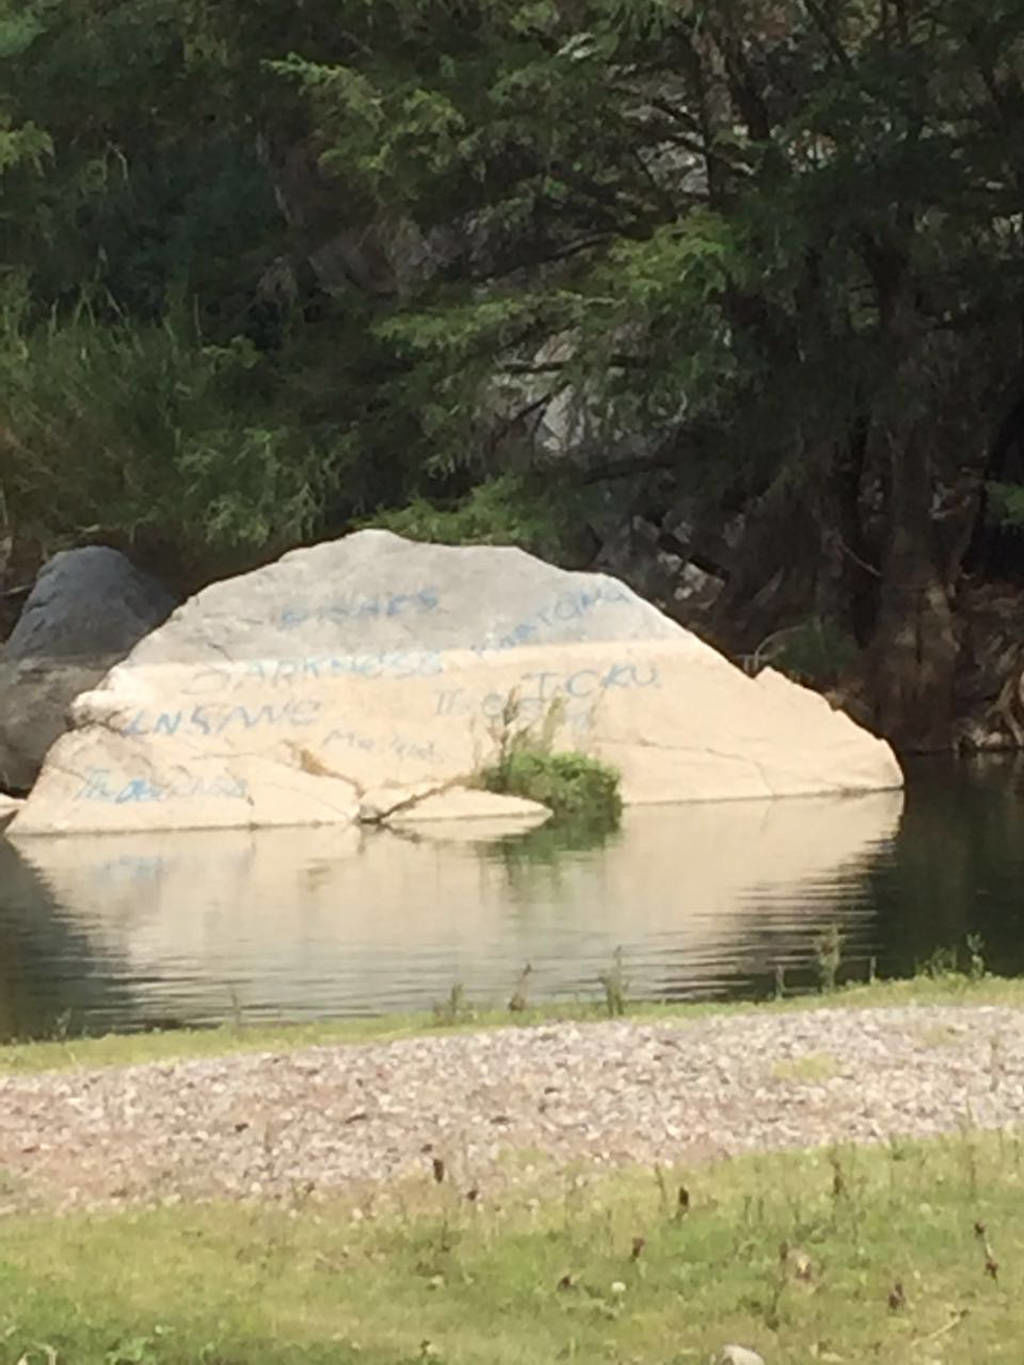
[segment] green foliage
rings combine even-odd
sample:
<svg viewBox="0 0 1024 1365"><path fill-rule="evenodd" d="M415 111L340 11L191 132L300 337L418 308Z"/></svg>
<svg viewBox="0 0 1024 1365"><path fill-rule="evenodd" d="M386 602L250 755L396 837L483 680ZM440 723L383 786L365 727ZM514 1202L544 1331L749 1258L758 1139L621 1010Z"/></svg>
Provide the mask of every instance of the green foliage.
<svg viewBox="0 0 1024 1365"><path fill-rule="evenodd" d="M481 781L489 791L519 796L549 806L557 821L583 823L603 828L615 827L622 812L618 772L590 756L579 752L544 753L522 745L507 753L498 764L484 770Z"/></svg>
<svg viewBox="0 0 1024 1365"><path fill-rule="evenodd" d="M69 537L103 536L174 544L184 559L201 558L213 548L258 553L302 539L316 527L322 502L331 491L344 458L344 440L335 432L312 437L275 404L265 365L250 343L239 337L227 346L199 345L180 334L171 322L146 327L125 322L105 325L84 311L65 323L25 330L9 311L0 340L0 440L5 498L18 515L21 529L45 539L52 527Z"/></svg>
<svg viewBox="0 0 1024 1365"><path fill-rule="evenodd" d="M1001 525L1019 527L1024 525L1024 486L996 481L990 481L985 485L990 498L989 507L991 518Z"/></svg>
<svg viewBox="0 0 1024 1365"><path fill-rule="evenodd" d="M570 830L598 830L604 832L617 828L622 810L619 772L589 755L575 751L556 751L554 745L563 717L563 708L558 701L551 703L539 724L521 724L518 697L512 692L493 731L497 746L497 758L477 775L480 785L492 792L519 796L548 806L553 812L553 823Z"/></svg>
<svg viewBox="0 0 1024 1365"><path fill-rule="evenodd" d="M7 326L2 365L3 495L16 532L59 543L98 527L115 540L160 532L201 574L229 555L255 555L413 504L402 525L436 538L507 539L556 556L567 530L547 524L530 476L551 477L551 457L534 447L529 420L548 404L576 400L586 408L586 439L557 464L560 520L580 523L593 468L622 450L658 466L672 487L737 507L775 492L804 499L825 547L868 507L879 544L896 510L889 491L912 429L944 475L983 463L980 421L1017 373L1024 274L1018 201L1024 25L1012 0L955 0L931 9L860 3L680 5L661 0L400 0L378 5L361 0L0 0L0 198L5 278L25 291L15 327ZM790 639L793 672L817 682L835 672L846 644L840 603L833 638ZM762 577L787 567L790 547L779 541Z"/></svg>
<svg viewBox="0 0 1024 1365"><path fill-rule="evenodd" d="M45 32L46 24L41 12L42 6L29 3L19 8L18 12L9 11L7 4L0 5L0 60L18 57L27 51L35 39Z"/></svg>
<svg viewBox="0 0 1024 1365"><path fill-rule="evenodd" d="M549 481L546 487L538 480L521 475L506 474L478 485L454 505L445 509L421 497L414 497L405 508L382 512L365 524L381 527L411 539L446 544L513 544L555 563L572 557L579 509Z"/></svg>
<svg viewBox="0 0 1024 1365"><path fill-rule="evenodd" d="M8 170L20 164L27 164L37 173L41 173L45 159L53 154L53 144L48 134L31 123L13 129L0 122L0 177Z"/></svg>
<svg viewBox="0 0 1024 1365"><path fill-rule="evenodd" d="M832 686L856 663L859 653L855 639L832 618L815 617L777 632L761 643L752 659L754 667L769 664L783 672L795 681L820 688Z"/></svg>
<svg viewBox="0 0 1024 1365"><path fill-rule="evenodd" d="M918 974L922 975L932 981L952 981L960 976L958 964L959 953L956 947L946 945L936 947L924 962L917 967Z"/></svg>
<svg viewBox="0 0 1024 1365"><path fill-rule="evenodd" d="M473 1015L466 1001L465 990L461 982L455 982L450 989L448 996L443 1000L435 1003L432 1012L433 1021L437 1026L454 1027L469 1020Z"/></svg>
<svg viewBox="0 0 1024 1365"><path fill-rule="evenodd" d="M493 792L518 796L547 805L553 811L553 822L571 829L587 828L608 831L618 826L622 808L618 771L583 752L555 752L555 741L563 719L564 708L557 699L549 706L539 724L521 724L518 696L512 691L493 730L497 745L497 758L477 776L481 786Z"/></svg>
<svg viewBox="0 0 1024 1365"><path fill-rule="evenodd" d="M937 946L925 961L917 966L917 974L931 981L952 984L978 983L986 978L985 947L983 937L975 932L965 936L963 951L956 945Z"/></svg>

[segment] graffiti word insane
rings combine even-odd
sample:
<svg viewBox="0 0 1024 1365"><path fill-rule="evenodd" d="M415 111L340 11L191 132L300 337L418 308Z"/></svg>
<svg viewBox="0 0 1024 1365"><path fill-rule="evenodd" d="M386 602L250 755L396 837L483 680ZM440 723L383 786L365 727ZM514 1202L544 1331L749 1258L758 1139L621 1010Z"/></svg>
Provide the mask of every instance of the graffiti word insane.
<svg viewBox="0 0 1024 1365"><path fill-rule="evenodd" d="M217 737L229 732L245 732L263 728L305 727L313 724L321 708L321 701L309 698L289 698L281 704L266 704L251 707L221 703L205 703L175 711L154 713L139 709L119 732L124 735L155 738L163 736L204 737Z"/></svg>

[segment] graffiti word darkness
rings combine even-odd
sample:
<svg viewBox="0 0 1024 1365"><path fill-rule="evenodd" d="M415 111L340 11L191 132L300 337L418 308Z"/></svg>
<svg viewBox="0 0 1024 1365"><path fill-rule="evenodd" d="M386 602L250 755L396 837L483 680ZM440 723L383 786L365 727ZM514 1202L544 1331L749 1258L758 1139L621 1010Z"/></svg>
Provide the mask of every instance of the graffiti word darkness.
<svg viewBox="0 0 1024 1365"><path fill-rule="evenodd" d="M188 696L209 696L236 691L256 684L285 689L307 682L349 676L367 679L390 678L400 681L420 677L431 677L443 672L443 664L437 651L388 651L362 655L327 655L268 660L249 660L244 665L222 666L212 665L196 672L182 690Z"/></svg>

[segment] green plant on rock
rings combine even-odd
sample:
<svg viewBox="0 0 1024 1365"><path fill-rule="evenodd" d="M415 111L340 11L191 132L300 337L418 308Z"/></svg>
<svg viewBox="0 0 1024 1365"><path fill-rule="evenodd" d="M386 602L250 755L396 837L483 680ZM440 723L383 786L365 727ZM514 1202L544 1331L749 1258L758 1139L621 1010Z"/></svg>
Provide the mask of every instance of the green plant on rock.
<svg viewBox="0 0 1024 1365"><path fill-rule="evenodd" d="M485 771L483 784L491 791L516 795L547 805L558 821L591 821L596 824L615 825L620 817L619 775L614 769L581 752L544 753L522 749L511 755L505 763Z"/></svg>
<svg viewBox="0 0 1024 1365"><path fill-rule="evenodd" d="M518 796L547 805L558 823L587 824L603 828L615 828L621 815L620 775L614 768L580 751L553 751L554 736L565 710L556 700L547 710L539 727L517 724L521 709L518 699L513 692L506 701L496 731L498 750L496 761L483 769L479 776L480 784L491 792Z"/></svg>

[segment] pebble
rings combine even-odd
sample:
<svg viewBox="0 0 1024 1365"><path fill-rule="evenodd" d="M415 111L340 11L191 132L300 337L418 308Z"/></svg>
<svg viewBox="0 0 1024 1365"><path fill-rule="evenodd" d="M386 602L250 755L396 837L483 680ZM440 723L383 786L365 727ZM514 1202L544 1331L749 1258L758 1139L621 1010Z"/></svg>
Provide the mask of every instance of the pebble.
<svg viewBox="0 0 1024 1365"><path fill-rule="evenodd" d="M732 1344L724 1347L716 1358L716 1365L765 1365L764 1359L759 1353L742 1346Z"/></svg>
<svg viewBox="0 0 1024 1365"><path fill-rule="evenodd" d="M923 1006L868 1010L826 1009L788 1014L751 1011L688 1021L624 1020L463 1033L116 1068L0 1075L0 1169L6 1174L5 1205L67 1208L180 1197L288 1198L307 1184L321 1195L417 1177L431 1183L433 1155L443 1159L451 1184L489 1196L489 1182L528 1181L543 1151L543 1168L690 1161L759 1149L935 1135L964 1127L994 1128L1018 1124L1024 1104L1024 1012L1001 1006ZM801 1079L800 1061L832 1061L835 1074L817 1080L813 1063Z"/></svg>

